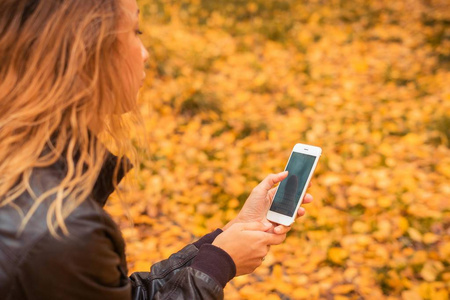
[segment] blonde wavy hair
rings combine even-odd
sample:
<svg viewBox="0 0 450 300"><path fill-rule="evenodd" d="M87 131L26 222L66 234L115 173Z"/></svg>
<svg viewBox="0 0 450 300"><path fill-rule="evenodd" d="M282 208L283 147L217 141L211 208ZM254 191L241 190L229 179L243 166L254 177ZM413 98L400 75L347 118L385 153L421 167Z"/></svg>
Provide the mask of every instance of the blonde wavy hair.
<svg viewBox="0 0 450 300"><path fill-rule="evenodd" d="M64 221L90 194L106 156L107 150L89 129L95 127L107 133L116 146L119 156L134 149L131 140L127 135L121 115L126 112L139 117L136 101L136 95L131 92L129 80L121 80L129 69L120 57L117 39L118 23L121 11L119 0L98 0L94 1L60 0L45 1L31 0L1 0L0 5L0 208L10 204L24 217L18 232L22 231L40 204L47 200L51 201L47 216L48 227L53 236L58 236L57 231L59 227L64 235L70 234ZM67 173L59 185L39 195L35 194L30 185L30 177L34 169L51 165L63 158L67 164ZM35 199L32 207L26 213L13 201L26 191Z"/></svg>

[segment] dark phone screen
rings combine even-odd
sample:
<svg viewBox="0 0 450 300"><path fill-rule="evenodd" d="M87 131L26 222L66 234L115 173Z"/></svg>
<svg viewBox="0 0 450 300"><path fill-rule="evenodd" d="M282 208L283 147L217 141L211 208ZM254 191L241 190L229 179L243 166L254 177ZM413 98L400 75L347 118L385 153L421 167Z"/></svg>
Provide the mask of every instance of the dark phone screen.
<svg viewBox="0 0 450 300"><path fill-rule="evenodd" d="M286 168L288 172L288 177L281 182L279 186L270 209L272 211L291 217L293 216L302 192L305 187L307 179L315 162L316 156L309 155L296 152L293 152Z"/></svg>

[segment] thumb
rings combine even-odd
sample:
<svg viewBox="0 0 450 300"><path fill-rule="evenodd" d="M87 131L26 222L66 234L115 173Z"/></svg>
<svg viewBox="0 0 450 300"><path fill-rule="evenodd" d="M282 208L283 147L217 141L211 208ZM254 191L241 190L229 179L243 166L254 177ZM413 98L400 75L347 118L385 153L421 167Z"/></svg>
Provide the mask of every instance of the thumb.
<svg viewBox="0 0 450 300"><path fill-rule="evenodd" d="M266 191L269 191L273 186L274 185L279 182L286 178L288 174L288 171L283 171L283 172L276 174L271 174L266 177L259 185L260 188Z"/></svg>
<svg viewBox="0 0 450 300"><path fill-rule="evenodd" d="M272 224L268 222L252 222L248 223L243 223L241 230L258 231L264 231L269 229L270 227L271 229Z"/></svg>

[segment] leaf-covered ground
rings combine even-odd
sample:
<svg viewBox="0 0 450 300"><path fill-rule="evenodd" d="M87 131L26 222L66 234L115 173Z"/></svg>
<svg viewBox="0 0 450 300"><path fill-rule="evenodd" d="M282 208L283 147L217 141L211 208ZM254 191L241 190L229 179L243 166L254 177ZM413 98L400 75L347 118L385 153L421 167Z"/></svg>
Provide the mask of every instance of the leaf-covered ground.
<svg viewBox="0 0 450 300"><path fill-rule="evenodd" d="M134 133L147 136L150 142L135 185L122 186L129 211L125 214L118 198L113 196L107 209L121 225L126 241L130 272L147 270L151 264L165 258L196 238L221 226L234 217L253 187L268 174L283 170L292 147L297 142L319 145L324 150L309 192L315 197L313 204L306 205L307 214L295 224L283 245L274 246L261 267L252 275L234 278L225 289L227 299L449 299L450 281L450 3L446 0L413 0L391 1L344 0L322 1L267 0L245 1L182 0L178 1L140 0L142 37L150 52L147 81L141 95L146 131ZM125 215L134 219L133 227Z"/></svg>

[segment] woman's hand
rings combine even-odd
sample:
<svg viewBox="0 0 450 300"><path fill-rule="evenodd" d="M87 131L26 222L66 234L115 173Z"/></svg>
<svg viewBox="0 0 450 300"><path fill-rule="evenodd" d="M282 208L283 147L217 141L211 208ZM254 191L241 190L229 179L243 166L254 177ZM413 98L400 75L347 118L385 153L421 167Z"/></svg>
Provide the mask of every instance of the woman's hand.
<svg viewBox="0 0 450 300"><path fill-rule="evenodd" d="M267 254L271 245L281 244L286 239L286 234L276 234L264 232L272 226L270 225L266 225L260 222L252 222L250 223L237 223L232 225L225 231L216 237L212 244L226 251L232 258L236 266L236 276L252 273L260 265Z"/></svg>
<svg viewBox="0 0 450 300"><path fill-rule="evenodd" d="M252 222L261 222L270 224L266 217L266 215L272 203L276 190L277 189L272 187L287 177L288 173L289 172L285 171L277 174L270 174L257 186L253 189L249 197L246 201L243 207L236 218L229 222L223 229L225 232L232 224L243 222L243 223ZM290 226L278 225L273 222L273 227L268 229L268 231L278 234L286 234L291 228ZM312 202L313 198L310 194L306 194L303 200L302 204L304 204ZM297 217L302 217L305 213L305 209L300 206L297 212Z"/></svg>

